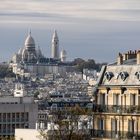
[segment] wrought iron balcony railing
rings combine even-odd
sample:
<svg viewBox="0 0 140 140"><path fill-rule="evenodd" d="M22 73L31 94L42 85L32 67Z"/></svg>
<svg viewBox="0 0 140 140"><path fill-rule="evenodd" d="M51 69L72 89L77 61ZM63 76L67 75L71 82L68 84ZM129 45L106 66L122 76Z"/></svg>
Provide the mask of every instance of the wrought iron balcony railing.
<svg viewBox="0 0 140 140"><path fill-rule="evenodd" d="M117 114L122 113L132 113L139 114L140 112L140 106L126 105L127 106L122 105L124 106L120 105L96 105L93 107L93 111L96 112L112 113L119 113Z"/></svg>
<svg viewBox="0 0 140 140"><path fill-rule="evenodd" d="M134 133L126 131L113 131L99 130L93 130L93 136L92 134L93 137L104 138L108 138L120 140L123 139L133 139L134 137L135 140L139 140L140 138L140 132L136 133Z"/></svg>

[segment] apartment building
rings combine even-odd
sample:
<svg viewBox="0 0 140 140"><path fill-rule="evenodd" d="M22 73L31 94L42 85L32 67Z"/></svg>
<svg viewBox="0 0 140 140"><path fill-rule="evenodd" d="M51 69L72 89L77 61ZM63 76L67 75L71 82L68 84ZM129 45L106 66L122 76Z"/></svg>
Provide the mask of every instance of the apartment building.
<svg viewBox="0 0 140 140"><path fill-rule="evenodd" d="M34 101L33 97L26 95L24 91L23 86L20 84L19 83L17 87L17 84L14 93L14 95L0 96L0 137L9 137L14 136L15 132L15 128L28 128L33 129L36 127L36 123L38 115L38 106Z"/></svg>
<svg viewBox="0 0 140 140"><path fill-rule="evenodd" d="M101 74L100 78L99 78L94 92L96 103L96 107L94 111L94 137L106 138L111 139L115 138L120 139L140 139L140 51L136 51L134 52L130 51L124 54L119 54L118 58L116 62L107 66L102 67Z"/></svg>
<svg viewBox="0 0 140 140"><path fill-rule="evenodd" d="M8 103L10 104L0 104L0 136L14 136L15 130L15 128L35 128L35 124L37 119L37 105L32 103L22 103L14 104Z"/></svg>

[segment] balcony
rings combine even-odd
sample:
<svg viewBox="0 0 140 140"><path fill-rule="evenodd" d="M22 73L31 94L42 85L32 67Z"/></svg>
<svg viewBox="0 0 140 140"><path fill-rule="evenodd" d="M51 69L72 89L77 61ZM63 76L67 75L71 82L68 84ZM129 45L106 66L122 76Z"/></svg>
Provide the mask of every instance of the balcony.
<svg viewBox="0 0 140 140"><path fill-rule="evenodd" d="M113 131L99 130L93 130L93 135L91 136L98 138L105 138L116 139L120 139L118 140L123 139L131 139L140 140L140 132L136 133L138 134L126 131L115 131L117 132Z"/></svg>
<svg viewBox="0 0 140 140"><path fill-rule="evenodd" d="M95 105L93 109L94 112L98 112L111 113L116 113L120 114L122 113L126 113L129 114L127 113L132 114L140 114L140 106L130 106L132 105L127 106L115 105L107 105L109 106L105 105Z"/></svg>

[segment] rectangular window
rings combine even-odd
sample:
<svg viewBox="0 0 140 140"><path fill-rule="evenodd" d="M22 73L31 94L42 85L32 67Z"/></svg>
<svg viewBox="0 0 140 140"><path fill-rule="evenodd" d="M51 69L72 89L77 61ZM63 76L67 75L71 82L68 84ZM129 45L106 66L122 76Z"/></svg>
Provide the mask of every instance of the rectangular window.
<svg viewBox="0 0 140 140"><path fill-rule="evenodd" d="M128 123L128 131L134 133L134 120L129 120Z"/></svg>
<svg viewBox="0 0 140 140"><path fill-rule="evenodd" d="M133 105L136 105L136 95L134 93L133 98Z"/></svg>
<svg viewBox="0 0 140 140"><path fill-rule="evenodd" d="M104 130L104 120L102 119L98 119L98 129L100 130Z"/></svg>
<svg viewBox="0 0 140 140"><path fill-rule="evenodd" d="M116 135L117 133L117 119L111 119L111 126L113 133L114 131Z"/></svg>
<svg viewBox="0 0 140 140"><path fill-rule="evenodd" d="M113 105L119 105L119 94L114 94L113 97Z"/></svg>
<svg viewBox="0 0 140 140"><path fill-rule="evenodd" d="M6 113L3 113L3 121L6 122Z"/></svg>
<svg viewBox="0 0 140 140"><path fill-rule="evenodd" d="M131 97L130 99L131 103L131 105L136 105L136 94L131 94L130 98Z"/></svg>
<svg viewBox="0 0 140 140"><path fill-rule="evenodd" d="M104 122L102 118L100 121L100 130L103 130L104 128Z"/></svg>
<svg viewBox="0 0 140 140"><path fill-rule="evenodd" d="M100 103L101 105L105 105L105 94L101 94L100 97Z"/></svg>
<svg viewBox="0 0 140 140"><path fill-rule="evenodd" d="M25 114L25 121L28 121L29 116L27 111Z"/></svg>

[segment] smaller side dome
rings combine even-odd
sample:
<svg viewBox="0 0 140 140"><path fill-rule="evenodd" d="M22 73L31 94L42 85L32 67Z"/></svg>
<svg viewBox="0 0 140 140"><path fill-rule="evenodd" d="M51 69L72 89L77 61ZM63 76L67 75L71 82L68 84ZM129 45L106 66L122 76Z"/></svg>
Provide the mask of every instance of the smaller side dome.
<svg viewBox="0 0 140 140"><path fill-rule="evenodd" d="M27 62L28 57L28 53L26 49L23 49L22 54L22 61L26 60Z"/></svg>
<svg viewBox="0 0 140 140"><path fill-rule="evenodd" d="M63 56L67 54L66 52L67 51L63 49L61 52Z"/></svg>
<svg viewBox="0 0 140 140"><path fill-rule="evenodd" d="M38 47L38 48L36 52L37 52L37 57L40 58L43 56L41 50L39 46Z"/></svg>
<svg viewBox="0 0 140 140"><path fill-rule="evenodd" d="M60 54L60 57L62 62L66 61L67 53L64 49L63 49Z"/></svg>
<svg viewBox="0 0 140 140"><path fill-rule="evenodd" d="M22 53L23 49L21 47L18 52L18 55L22 55Z"/></svg>

